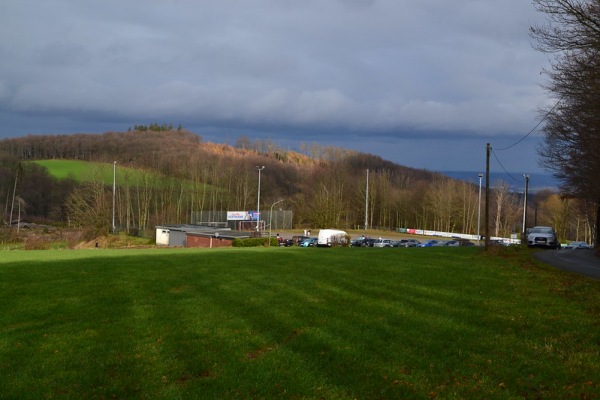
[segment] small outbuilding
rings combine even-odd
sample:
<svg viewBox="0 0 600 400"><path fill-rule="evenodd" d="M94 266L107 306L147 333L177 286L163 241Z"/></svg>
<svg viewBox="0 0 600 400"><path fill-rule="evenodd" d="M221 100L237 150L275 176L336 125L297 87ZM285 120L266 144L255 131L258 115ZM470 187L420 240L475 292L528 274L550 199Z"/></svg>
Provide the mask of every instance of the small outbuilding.
<svg viewBox="0 0 600 400"><path fill-rule="evenodd" d="M171 247L199 247L204 248L227 247L232 246L233 241L237 238L241 239L250 237L250 232L244 232L234 231L229 228L195 225L165 225L163 226L156 226L156 244Z"/></svg>

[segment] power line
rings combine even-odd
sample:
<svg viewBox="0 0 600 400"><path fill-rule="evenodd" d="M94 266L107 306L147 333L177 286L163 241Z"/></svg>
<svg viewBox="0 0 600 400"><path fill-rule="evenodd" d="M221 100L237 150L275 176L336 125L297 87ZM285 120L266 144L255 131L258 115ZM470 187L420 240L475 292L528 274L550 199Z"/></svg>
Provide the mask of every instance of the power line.
<svg viewBox="0 0 600 400"><path fill-rule="evenodd" d="M567 94L562 95L554 105L544 116L533 129L532 129L525 135L520 139L511 145L505 148L497 149L497 151L504 151L510 149L514 147L523 141L533 133L551 114L561 102ZM493 148L490 147L492 153L494 157L506 175L518 183L520 180L511 175L503 165Z"/></svg>
<svg viewBox="0 0 600 400"><path fill-rule="evenodd" d="M515 181L520 182L520 180L511 175L506 169L500 161L498 157L493 148L491 148L492 153L499 164L503 170L509 177Z"/></svg>
<svg viewBox="0 0 600 400"><path fill-rule="evenodd" d="M560 103L566 95L565 93L561 98L559 98L552 108L547 112L537 125L533 128L524 136L516 142L509 146L504 148L498 149L496 150L498 151L502 151L510 149L514 147L523 141L533 133L550 115Z"/></svg>

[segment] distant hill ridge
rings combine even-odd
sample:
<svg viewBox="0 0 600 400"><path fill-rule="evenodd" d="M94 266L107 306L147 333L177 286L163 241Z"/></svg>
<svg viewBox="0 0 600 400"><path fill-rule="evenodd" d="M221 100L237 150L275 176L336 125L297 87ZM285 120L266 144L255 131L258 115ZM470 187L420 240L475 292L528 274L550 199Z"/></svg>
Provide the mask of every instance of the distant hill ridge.
<svg viewBox="0 0 600 400"><path fill-rule="evenodd" d="M200 136L186 130L154 131L149 130L124 132L108 132L101 134L30 135L23 137L5 139L0 142L0 150L21 160L67 159L111 163L116 160L120 165L129 165L141 168L157 169L161 172L186 176L189 171L189 160L203 159L208 162L227 160L243 160L242 164L257 164L264 163L276 165L280 168L285 164L299 168L312 168L332 163L347 162L353 171L362 173L368 168L375 170L385 169L427 180L431 179L439 174L423 170L402 166L373 155L331 146L321 146L314 143L303 145L304 153L283 148L270 141L252 141L244 137L238 139L235 146L208 142L204 142Z"/></svg>
<svg viewBox="0 0 600 400"><path fill-rule="evenodd" d="M110 132L100 134L40 135L0 140L0 204L5 210L5 223L14 217L14 204L23 205L28 215L42 221L59 221L93 227L99 231L107 228L115 196L117 223L129 233L132 229L143 231L157 224L211 222L211 211L260 210L264 212L282 200L281 208L293 211L293 227L330 228L360 228L368 220L368 227L386 229L404 227L474 233L476 220L477 188L477 173L465 180L464 176L450 178L443 174L399 165L378 156L331 146L303 143L298 151L283 148L270 141L253 141L244 137L238 138L234 145L204 142L200 136L187 130ZM43 160L77 160L75 167L81 179L57 179L58 175L36 164ZM117 191L109 189L111 167L116 160L118 168ZM200 211L208 214L197 221L194 217ZM532 192L538 179L532 176ZM515 192L520 189L515 181Z"/></svg>

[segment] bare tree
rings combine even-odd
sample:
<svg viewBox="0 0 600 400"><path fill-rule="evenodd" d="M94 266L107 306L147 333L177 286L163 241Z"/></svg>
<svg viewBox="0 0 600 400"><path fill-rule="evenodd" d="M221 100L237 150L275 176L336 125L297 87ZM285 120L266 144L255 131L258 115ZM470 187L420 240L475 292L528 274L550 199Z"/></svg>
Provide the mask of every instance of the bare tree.
<svg viewBox="0 0 600 400"><path fill-rule="evenodd" d="M73 191L68 198L66 203L70 223L77 227L86 228L92 236L108 233L110 222L110 205L111 207L110 193L102 183L98 182L88 182Z"/></svg>
<svg viewBox="0 0 600 400"><path fill-rule="evenodd" d="M520 206L518 198L515 194L510 192L510 187L505 181L498 181L494 186L495 188L493 194L496 208L494 214L494 231L496 236L507 236L515 230L516 222L520 213Z"/></svg>
<svg viewBox="0 0 600 400"><path fill-rule="evenodd" d="M600 0L533 0L536 8L547 16L547 24L531 27L531 35L537 42L537 49L543 52L555 55L549 70L544 71L551 79L546 88L557 100L557 104L552 108L544 112L547 122L544 128L545 141L540 151L544 167L550 170L562 183L561 188L565 195L595 203L595 237L597 243L600 227L600 187L597 183L600 179Z"/></svg>

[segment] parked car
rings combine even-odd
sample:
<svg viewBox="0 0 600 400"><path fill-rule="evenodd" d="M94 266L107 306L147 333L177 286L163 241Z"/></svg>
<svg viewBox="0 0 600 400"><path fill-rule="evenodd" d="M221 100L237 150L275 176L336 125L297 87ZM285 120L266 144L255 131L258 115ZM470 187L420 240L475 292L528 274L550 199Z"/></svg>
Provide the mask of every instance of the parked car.
<svg viewBox="0 0 600 400"><path fill-rule="evenodd" d="M355 247L373 247L373 245L376 240L376 239L365 237L356 240L352 242L352 246Z"/></svg>
<svg viewBox="0 0 600 400"><path fill-rule="evenodd" d="M415 239L402 239L396 242L394 247L417 247L421 242Z"/></svg>
<svg viewBox="0 0 600 400"><path fill-rule="evenodd" d="M365 239L365 237L361 236L356 239L351 241L351 247L362 247L363 243Z"/></svg>
<svg viewBox="0 0 600 400"><path fill-rule="evenodd" d="M418 245L418 247L427 247L442 246L444 242L440 240L429 240L425 242Z"/></svg>
<svg viewBox="0 0 600 400"><path fill-rule="evenodd" d="M288 247L291 246L296 245L300 245L300 243L306 239L310 239L309 238L308 236L304 236L298 235L299 236L294 236L290 239L286 239L283 241L283 245Z"/></svg>
<svg viewBox="0 0 600 400"><path fill-rule="evenodd" d="M379 238L374 241L372 247L377 247L381 248L386 247L392 247L392 243L391 240L387 239L383 239Z"/></svg>
<svg viewBox="0 0 600 400"><path fill-rule="evenodd" d="M593 248L585 242L581 241L574 241L572 242L571 242L564 247L567 249L588 249Z"/></svg>
<svg viewBox="0 0 600 400"><path fill-rule="evenodd" d="M317 238L310 238L303 240L299 245L299 246L304 247L313 247L317 245Z"/></svg>
<svg viewBox="0 0 600 400"><path fill-rule="evenodd" d="M543 247L556 249L560 249L561 246L556 233L552 227L544 226L537 226L530 229L527 234L527 243L529 247Z"/></svg>
<svg viewBox="0 0 600 400"><path fill-rule="evenodd" d="M444 246L455 247L459 247L460 245L460 241L458 240L449 240L442 244Z"/></svg>

